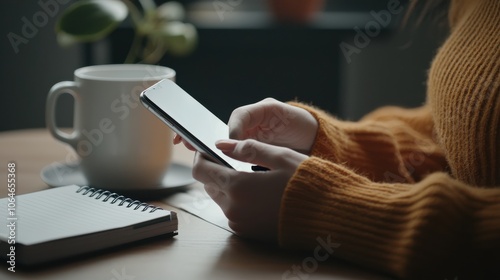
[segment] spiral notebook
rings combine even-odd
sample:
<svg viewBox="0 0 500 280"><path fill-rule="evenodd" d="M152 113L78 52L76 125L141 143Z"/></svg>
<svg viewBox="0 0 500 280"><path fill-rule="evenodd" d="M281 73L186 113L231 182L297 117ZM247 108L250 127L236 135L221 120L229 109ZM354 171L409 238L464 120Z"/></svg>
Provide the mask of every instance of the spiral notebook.
<svg viewBox="0 0 500 280"><path fill-rule="evenodd" d="M172 236L177 235L178 220L175 212L169 211L107 191L86 187L71 185L22 195L15 196L14 201L9 197L0 199L0 220L6 222L8 226L0 226L0 245L1 257L9 261L14 253L16 263L24 265L35 265L136 241L161 235Z"/></svg>

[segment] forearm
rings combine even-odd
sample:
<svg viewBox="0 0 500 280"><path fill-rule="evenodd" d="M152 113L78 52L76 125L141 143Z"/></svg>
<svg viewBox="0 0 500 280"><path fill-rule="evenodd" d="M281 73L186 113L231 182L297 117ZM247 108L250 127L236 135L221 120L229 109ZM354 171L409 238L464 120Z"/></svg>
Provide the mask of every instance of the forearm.
<svg viewBox="0 0 500 280"><path fill-rule="evenodd" d="M461 268L479 269L475 267L460 266L472 256L481 260L475 265L483 266L487 265L484 255L499 261L499 254L491 255L500 250L500 190L472 188L457 181L442 173L434 174L416 184L403 184L375 183L362 176L357 175L347 167L318 158L312 157L301 165L289 183L282 200L279 233L280 244L285 247L307 249L315 249L317 236L324 239L329 237L332 242L340 244L333 255L342 258L405 278L412 277L443 278L455 276L446 273L464 274Z"/></svg>

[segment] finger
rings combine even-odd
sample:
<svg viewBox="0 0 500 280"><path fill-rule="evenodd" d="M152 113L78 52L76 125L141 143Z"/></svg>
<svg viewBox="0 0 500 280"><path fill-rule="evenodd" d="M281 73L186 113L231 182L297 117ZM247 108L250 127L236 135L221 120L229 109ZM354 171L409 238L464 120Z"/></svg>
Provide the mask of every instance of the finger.
<svg viewBox="0 0 500 280"><path fill-rule="evenodd" d="M180 135L176 134L175 135L173 139L173 144L176 145L182 142L186 148L192 151L196 151L196 149L188 142L183 139Z"/></svg>
<svg viewBox="0 0 500 280"><path fill-rule="evenodd" d="M290 155L284 155L288 149L264 143L251 139L240 141L228 139L230 140L220 140L216 142L216 147L220 149L222 152L230 157L240 161L251 163L272 169L276 169L283 166L285 162L283 159ZM293 155L293 154L290 150L290 154Z"/></svg>
<svg viewBox="0 0 500 280"><path fill-rule="evenodd" d="M197 180L201 182L205 185L216 186L223 192L227 189L232 179L232 177L236 171L209 160L204 157L201 153L197 152L195 156L193 170L193 177Z"/></svg>
<svg viewBox="0 0 500 280"><path fill-rule="evenodd" d="M182 143L184 144L186 148L192 151L196 151L196 149L188 142L183 139L182 138Z"/></svg>
<svg viewBox="0 0 500 280"><path fill-rule="evenodd" d="M203 186L206 192L214 202L218 204L221 208L226 207L228 199L226 194L223 192L219 186L212 184L207 184Z"/></svg>
<svg viewBox="0 0 500 280"><path fill-rule="evenodd" d="M257 126L263 119L264 115L263 108L254 103L250 105L243 106L234 110L231 115L228 122L229 132L229 137L235 139L245 139L245 132Z"/></svg>
<svg viewBox="0 0 500 280"><path fill-rule="evenodd" d="M265 121L266 112L269 110L269 107L274 106L277 101L271 98L268 98L256 103L240 107L234 110L231 115L229 119L228 123L230 134L230 138L235 139L242 140L245 136L245 132L254 128L258 126Z"/></svg>
<svg viewBox="0 0 500 280"><path fill-rule="evenodd" d="M175 133L174 136L173 140L173 144L176 145L180 143L181 143L182 139L181 136Z"/></svg>

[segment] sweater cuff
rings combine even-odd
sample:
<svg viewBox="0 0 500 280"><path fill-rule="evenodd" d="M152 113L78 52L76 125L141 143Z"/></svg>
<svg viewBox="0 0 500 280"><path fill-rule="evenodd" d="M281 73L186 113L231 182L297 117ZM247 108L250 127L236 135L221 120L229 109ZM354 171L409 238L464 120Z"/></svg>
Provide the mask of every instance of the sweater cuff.
<svg viewBox="0 0 500 280"><path fill-rule="evenodd" d="M314 143L310 152L310 156L314 156L336 162L342 162L345 160L343 156L349 143L348 137L342 129L342 121L338 120L332 116L320 109L297 102L288 102L290 105L301 108L309 112L318 122L318 127Z"/></svg>

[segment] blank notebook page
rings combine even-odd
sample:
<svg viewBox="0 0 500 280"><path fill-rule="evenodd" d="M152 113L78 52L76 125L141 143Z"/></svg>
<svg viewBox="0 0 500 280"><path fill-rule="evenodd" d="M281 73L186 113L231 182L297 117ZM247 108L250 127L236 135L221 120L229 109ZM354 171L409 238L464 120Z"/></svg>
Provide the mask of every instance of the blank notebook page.
<svg viewBox="0 0 500 280"><path fill-rule="evenodd" d="M169 211L159 209L151 213L151 208L143 212L144 207L134 210L136 204L127 209L128 202L118 207L120 200L111 205L112 198L106 202L102 202L106 196L96 199L97 195L89 198L90 193L83 195L84 191L77 193L79 186L73 185L22 195L16 197L16 243L28 245L75 236L130 226L150 220L171 215ZM7 221L7 205L9 201L5 198L0 200L0 220ZM0 229L0 238L6 240L8 236L8 227L3 225Z"/></svg>

